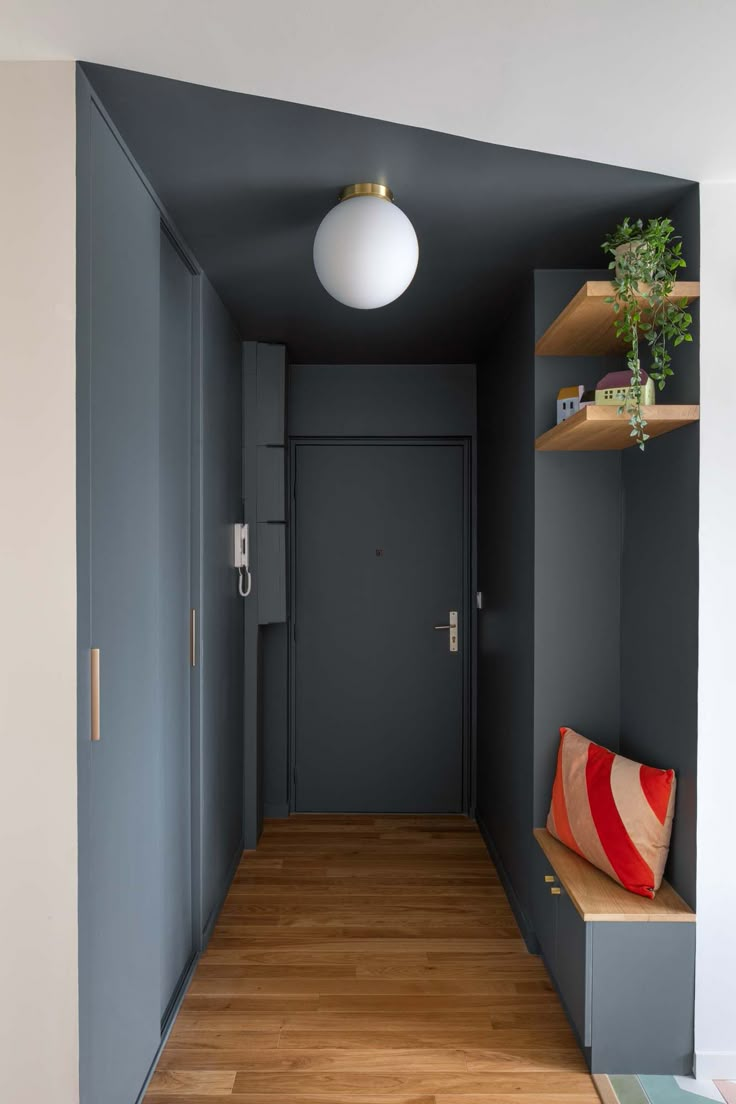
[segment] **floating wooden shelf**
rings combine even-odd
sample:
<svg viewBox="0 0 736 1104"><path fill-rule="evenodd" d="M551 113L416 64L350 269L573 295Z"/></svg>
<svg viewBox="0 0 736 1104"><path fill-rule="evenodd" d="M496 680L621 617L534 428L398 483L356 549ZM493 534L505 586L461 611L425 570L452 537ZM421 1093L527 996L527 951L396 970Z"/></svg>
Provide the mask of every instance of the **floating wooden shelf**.
<svg viewBox="0 0 736 1104"><path fill-rule="evenodd" d="M653 900L636 895L626 890L600 870L567 848L544 829L534 829L534 836L578 912L585 922L695 922L695 913L665 880Z"/></svg>
<svg viewBox="0 0 736 1104"><path fill-rule="evenodd" d="M634 446L636 442L631 436L631 428L628 415L618 413L618 407L589 405L537 438L534 447L540 451L607 451L622 450ZM662 405L641 407L647 423L646 431L651 439L699 420L699 405Z"/></svg>
<svg viewBox="0 0 736 1104"><path fill-rule="evenodd" d="M621 353L624 347L615 334L614 323L616 317L612 304L605 302L606 298L612 294L613 288L609 281L587 281L555 320L536 344L536 354L542 356L584 356L605 355ZM699 282L678 282L670 298L673 302L686 298L689 303L698 298L700 293Z"/></svg>

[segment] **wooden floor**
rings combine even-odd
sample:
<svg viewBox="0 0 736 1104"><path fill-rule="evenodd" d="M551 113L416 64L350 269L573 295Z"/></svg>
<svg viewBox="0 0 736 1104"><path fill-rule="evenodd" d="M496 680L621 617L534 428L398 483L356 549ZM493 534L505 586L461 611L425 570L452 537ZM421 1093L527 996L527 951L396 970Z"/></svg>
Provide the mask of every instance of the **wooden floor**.
<svg viewBox="0 0 736 1104"><path fill-rule="evenodd" d="M475 825L462 817L299 817L267 823L258 852L245 854L207 951L203 956L147 1094L147 1104L211 1104L218 1097L249 1104L504 1104L513 1101L595 1104L599 1101L564 1015L540 960L526 952L505 896Z"/></svg>

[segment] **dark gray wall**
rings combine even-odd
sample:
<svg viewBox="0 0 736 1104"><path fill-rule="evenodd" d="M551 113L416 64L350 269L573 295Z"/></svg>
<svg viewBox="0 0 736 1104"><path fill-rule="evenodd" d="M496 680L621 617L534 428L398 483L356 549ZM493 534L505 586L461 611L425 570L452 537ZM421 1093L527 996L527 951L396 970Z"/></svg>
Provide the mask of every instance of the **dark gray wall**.
<svg viewBox="0 0 736 1104"><path fill-rule="evenodd" d="M290 437L307 436L472 436L475 430L475 364L295 364L290 366L288 378L288 432Z"/></svg>
<svg viewBox="0 0 736 1104"><path fill-rule="evenodd" d="M534 644L534 305L531 277L518 305L505 326L499 347L478 368L478 586L483 595L484 610L478 614L478 648L477 819L492 849L523 930L529 932L527 893L532 821L533 773ZM505 386L499 389L499 380L510 383L510 400Z"/></svg>
<svg viewBox="0 0 736 1104"><path fill-rule="evenodd" d="M251 592L245 600L245 789L244 832L246 848L255 848L262 829L263 816L286 816L289 808L279 799L285 785L286 753L278 739L271 736L274 730L285 731L288 690L285 624L287 613L285 438L286 382L286 351L283 346L250 341L243 344L242 359L243 387L243 455L244 517L250 528ZM275 763L270 751L276 747L283 761ZM274 778L279 779L274 796Z"/></svg>
<svg viewBox="0 0 736 1104"><path fill-rule="evenodd" d="M596 742L617 750L620 730L621 452L541 452L535 454L534 750L534 825L543 825L547 817L555 768L560 726L570 726ZM556 422L556 397L560 386L581 384L590 389L619 358L581 357L535 357L535 437L551 427ZM606 279L606 270L551 270L534 273L535 305L535 341L587 279Z"/></svg>
<svg viewBox="0 0 736 1104"><path fill-rule="evenodd" d="M630 757L660 768L674 768L677 774L676 811L667 877L690 905L695 908L696 836L698 606L699 431L697 424L668 435L647 448L644 454L632 449L622 455L623 519L621 657L622 685L621 751ZM694 342L678 347L673 363L676 374L658 399L667 403L697 403L699 399L698 304L693 304ZM696 188L671 212L688 264L682 279L699 278L699 196Z"/></svg>
<svg viewBox="0 0 736 1104"><path fill-rule="evenodd" d="M243 848L243 603L237 592L237 579L232 564L232 527L242 516L241 447L241 340L233 323L207 279L202 277L201 473L202 487L202 614L201 618L202 712L202 856L203 922L209 926L226 893L234 866Z"/></svg>
<svg viewBox="0 0 736 1104"><path fill-rule="evenodd" d="M289 437L375 437L464 436L475 440L475 365L434 364L369 365L291 364L287 374L287 425ZM270 625L261 634L263 773L264 813L268 816L286 816L289 801L287 692L288 686L288 634L286 626Z"/></svg>
<svg viewBox="0 0 736 1104"><path fill-rule="evenodd" d="M546 821L561 725L569 725L607 746L617 747L620 717L619 630L620 600L620 454L534 453L534 438L556 422L556 395L561 386L579 383L592 387L607 368L601 358L535 358L535 341L586 279L605 276L597 271L536 271L514 314L507 321L499 348L479 371L478 404L479 444L478 512L479 516L479 585L484 594L484 610L479 616L478 817L505 882L524 934L530 933L530 867L531 829ZM514 381L511 402L499 394L498 378Z"/></svg>
<svg viewBox="0 0 736 1104"><path fill-rule="evenodd" d="M289 814L288 744L288 629L286 624L275 624L262 627L261 633L262 693L265 706L262 719L263 731L263 793L264 813L265 817L285 817Z"/></svg>
<svg viewBox="0 0 736 1104"><path fill-rule="evenodd" d="M690 904L694 904L697 659L698 428L692 426L652 443L644 453L534 453L533 439L556 423L555 397L560 386L581 383L590 388L606 371L623 366L623 358L545 358L532 355L535 341L586 279L606 279L606 270L540 270L504 328L497 350L478 371L479 466L478 470L479 584L486 600L479 620L478 817L505 881L524 932L529 936L531 828L546 822L561 724L571 726L593 740L648 764L677 770L678 802L667 877ZM667 402L698 402L697 330L695 343L676 350L676 379L661 398ZM698 201L695 189L671 212L689 257L688 278L698 278ZM499 374L514 381L514 404L498 402Z"/></svg>

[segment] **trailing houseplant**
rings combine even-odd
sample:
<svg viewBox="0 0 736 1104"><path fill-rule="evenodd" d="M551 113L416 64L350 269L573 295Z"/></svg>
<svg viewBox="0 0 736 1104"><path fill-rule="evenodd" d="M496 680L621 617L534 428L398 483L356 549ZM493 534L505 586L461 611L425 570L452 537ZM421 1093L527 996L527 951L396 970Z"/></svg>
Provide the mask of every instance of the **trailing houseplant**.
<svg viewBox="0 0 736 1104"><path fill-rule="evenodd" d="M613 294L605 300L611 304L616 315L615 324L616 334L627 346L627 364L631 371L631 394L618 413L628 412L632 435L642 451L649 437L641 405L642 389L640 349L648 346L651 359L649 374L661 392L672 373L670 347L693 341L689 329L693 318L687 310L687 299L671 298L679 270L687 265L682 255L682 242L669 218L650 219L647 223L626 218L602 244L603 251L611 256L609 267L613 272Z"/></svg>

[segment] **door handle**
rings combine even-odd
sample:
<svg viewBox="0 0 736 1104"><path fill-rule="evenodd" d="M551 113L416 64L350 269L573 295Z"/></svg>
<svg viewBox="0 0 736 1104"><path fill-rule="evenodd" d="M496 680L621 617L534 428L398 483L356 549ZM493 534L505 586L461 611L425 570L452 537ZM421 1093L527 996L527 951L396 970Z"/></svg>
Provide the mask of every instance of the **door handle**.
<svg viewBox="0 0 736 1104"><path fill-rule="evenodd" d="M455 653L458 651L458 612L450 610L448 615L449 619L449 624L443 625L433 625L434 631L447 630L449 633L449 651Z"/></svg>
<svg viewBox="0 0 736 1104"><path fill-rule="evenodd" d="M91 648L90 653L90 738L92 742L100 742L100 727L100 648Z"/></svg>

